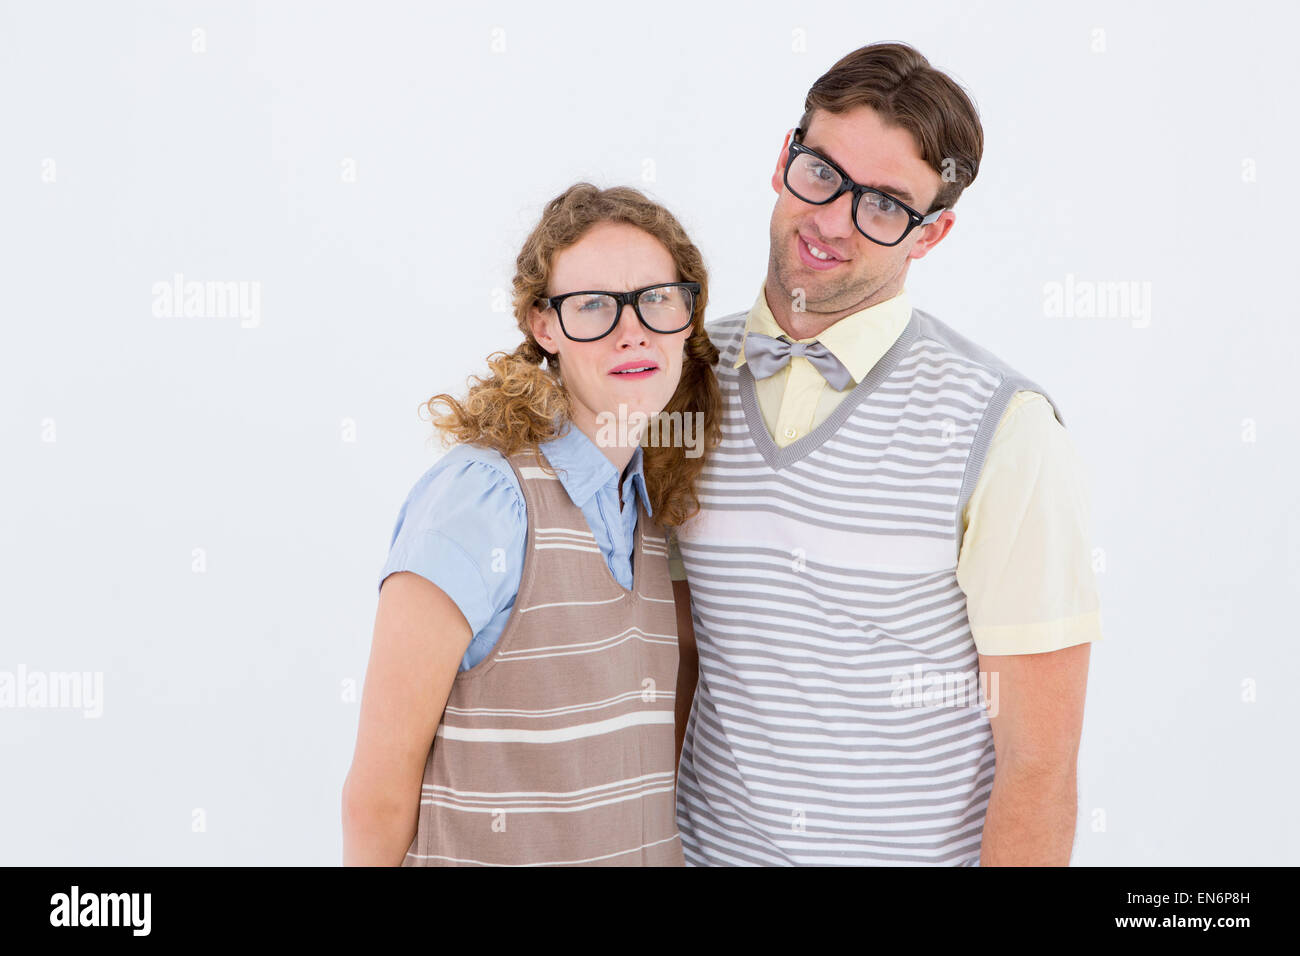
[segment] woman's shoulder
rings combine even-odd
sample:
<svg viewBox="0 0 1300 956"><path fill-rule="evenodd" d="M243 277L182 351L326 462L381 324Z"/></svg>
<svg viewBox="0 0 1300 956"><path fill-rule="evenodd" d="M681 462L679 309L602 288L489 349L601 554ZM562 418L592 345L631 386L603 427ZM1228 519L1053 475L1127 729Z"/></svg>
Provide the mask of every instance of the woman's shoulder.
<svg viewBox="0 0 1300 956"><path fill-rule="evenodd" d="M442 469L465 480L490 481L496 483L504 483L520 493L518 478L507 457L498 450L487 446L467 443L461 443L452 447L430 470Z"/></svg>
<svg viewBox="0 0 1300 956"><path fill-rule="evenodd" d="M523 520L525 512L524 498L518 479L507 458L494 448L459 443L449 450L418 479L409 494L403 510L402 521L428 528L436 527L453 515L472 515L474 521L486 529L498 520L509 519Z"/></svg>
<svg viewBox="0 0 1300 956"><path fill-rule="evenodd" d="M380 588L390 574L408 570L439 586L461 610L476 637L512 599L519 586L519 574L502 574L502 556L506 556L505 568L523 567L518 557L526 548L527 522L523 496L507 459L490 449L456 446L443 455L416 481L400 510L390 544L389 555L380 576Z"/></svg>

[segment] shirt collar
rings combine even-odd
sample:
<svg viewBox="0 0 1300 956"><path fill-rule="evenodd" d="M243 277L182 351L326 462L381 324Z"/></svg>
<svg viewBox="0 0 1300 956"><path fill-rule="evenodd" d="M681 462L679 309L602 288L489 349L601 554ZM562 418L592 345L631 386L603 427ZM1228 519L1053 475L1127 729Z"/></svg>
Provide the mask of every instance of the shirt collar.
<svg viewBox="0 0 1300 956"><path fill-rule="evenodd" d="M574 504L583 509L602 486L613 485L617 496L617 483L621 478L615 467L587 435L569 420L563 427L561 435L540 445L541 451L556 471L563 486ZM642 446L636 445L623 480L624 489L629 482L652 519L653 514L645 482Z"/></svg>
<svg viewBox="0 0 1300 956"><path fill-rule="evenodd" d="M896 341L906 326L912 310L907 290L901 290L896 296L841 318L816 337L793 340L804 343L819 341L847 368L855 383L860 383ZM754 332L775 337L787 335L777 323L767 302L764 282L760 286L757 298L747 317L745 333ZM734 368L738 368L745 363L743 340Z"/></svg>

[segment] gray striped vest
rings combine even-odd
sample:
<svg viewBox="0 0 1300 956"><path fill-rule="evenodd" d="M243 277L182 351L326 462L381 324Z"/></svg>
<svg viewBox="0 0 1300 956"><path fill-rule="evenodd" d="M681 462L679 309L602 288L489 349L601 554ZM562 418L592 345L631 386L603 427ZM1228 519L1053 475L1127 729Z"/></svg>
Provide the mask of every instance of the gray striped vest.
<svg viewBox="0 0 1300 956"><path fill-rule="evenodd" d="M777 447L764 425L748 365L735 369L747 314L732 315L707 326L721 354L716 370L724 400L723 443L710 455L701 481L701 512L677 531L691 592L700 674L679 768L678 818L687 864L977 865L996 756L983 697L997 686L982 687L963 594L955 578L964 511L1004 408L1017 389L1043 390L933 317L915 309L897 341L819 428L784 448Z"/></svg>
<svg viewBox="0 0 1300 956"><path fill-rule="evenodd" d="M611 574L584 516L556 477L539 467L529 452L509 458L523 490L527 513L527 544L520 588L507 624L489 657L456 678L425 767L417 831L402 865L683 865L674 806L674 700L678 656L675 609L663 530L649 519L641 500L633 554L633 591L625 591Z"/></svg>

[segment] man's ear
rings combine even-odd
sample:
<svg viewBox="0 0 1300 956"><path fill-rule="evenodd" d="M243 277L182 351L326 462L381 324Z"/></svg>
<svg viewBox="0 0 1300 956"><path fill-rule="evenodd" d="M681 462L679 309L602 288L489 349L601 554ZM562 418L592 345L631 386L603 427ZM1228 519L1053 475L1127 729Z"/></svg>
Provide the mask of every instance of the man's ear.
<svg viewBox="0 0 1300 956"><path fill-rule="evenodd" d="M921 259L948 234L955 223L955 213L950 210L945 210L935 222L921 228L922 236L912 247L908 254L909 259Z"/></svg>
<svg viewBox="0 0 1300 956"><path fill-rule="evenodd" d="M779 196L784 186L784 172L789 152L789 146L794 130L792 129L787 132L777 159L776 169L773 174L771 183L774 190Z"/></svg>

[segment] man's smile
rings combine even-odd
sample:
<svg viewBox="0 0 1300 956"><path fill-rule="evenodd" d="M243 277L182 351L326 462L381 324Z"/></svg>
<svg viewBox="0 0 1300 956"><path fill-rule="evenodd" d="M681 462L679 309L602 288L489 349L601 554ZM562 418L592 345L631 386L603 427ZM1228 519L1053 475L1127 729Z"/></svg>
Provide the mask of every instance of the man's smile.
<svg viewBox="0 0 1300 956"><path fill-rule="evenodd" d="M832 269L847 259L833 249L814 240L802 233L798 233L796 237L796 244L800 260L808 267L818 270Z"/></svg>

